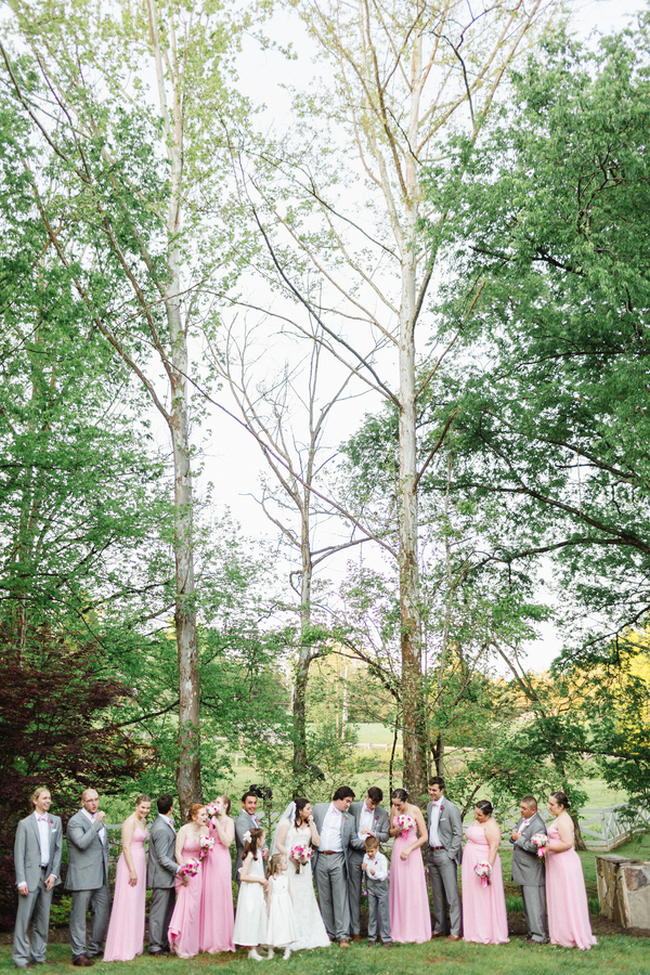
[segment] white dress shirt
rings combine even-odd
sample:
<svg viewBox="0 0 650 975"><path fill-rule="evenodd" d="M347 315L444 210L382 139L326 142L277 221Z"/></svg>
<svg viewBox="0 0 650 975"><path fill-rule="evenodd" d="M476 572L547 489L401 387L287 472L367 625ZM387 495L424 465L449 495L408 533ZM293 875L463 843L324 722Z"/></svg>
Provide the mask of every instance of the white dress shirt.
<svg viewBox="0 0 650 975"><path fill-rule="evenodd" d="M341 831L343 823L343 813L331 803L324 818L323 825L320 837L320 850L342 852L342 848Z"/></svg>
<svg viewBox="0 0 650 975"><path fill-rule="evenodd" d="M49 864L50 852L50 839L48 818L47 814L42 815L38 813L34 812L37 821L40 849L40 863L41 867L45 867Z"/></svg>
<svg viewBox="0 0 650 975"><path fill-rule="evenodd" d="M438 827L441 811L441 800L432 802L429 819L429 845L432 847L438 847L442 846L438 831Z"/></svg>
<svg viewBox="0 0 650 975"><path fill-rule="evenodd" d="M106 831L104 826L102 825L97 835L104 846L106 843ZM86 809L82 807L82 812L93 824L96 820L96 816L94 814L90 814Z"/></svg>
<svg viewBox="0 0 650 975"><path fill-rule="evenodd" d="M368 833L364 833L364 830L373 832L374 820L375 814L374 809L370 809L369 810L364 800L360 813L359 820L359 828L358 835L360 839L365 839Z"/></svg>
<svg viewBox="0 0 650 975"><path fill-rule="evenodd" d="M379 881L386 880L388 873L388 862L386 856L378 850L372 860L367 853L364 856L363 863L366 864L366 876L371 879Z"/></svg>

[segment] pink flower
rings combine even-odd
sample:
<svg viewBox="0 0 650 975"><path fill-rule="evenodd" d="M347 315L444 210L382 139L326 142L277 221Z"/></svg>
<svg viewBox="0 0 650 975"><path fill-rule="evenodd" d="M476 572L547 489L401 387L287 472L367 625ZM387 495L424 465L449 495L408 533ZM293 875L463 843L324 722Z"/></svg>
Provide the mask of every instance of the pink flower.
<svg viewBox="0 0 650 975"><path fill-rule="evenodd" d="M477 862L474 867L474 871L479 878L480 878L481 884L484 887L490 884L490 880L492 869L489 863L485 862Z"/></svg>
<svg viewBox="0 0 650 975"><path fill-rule="evenodd" d="M531 842L537 849L537 856L542 859L547 853L548 836L544 833L536 833L531 838Z"/></svg>

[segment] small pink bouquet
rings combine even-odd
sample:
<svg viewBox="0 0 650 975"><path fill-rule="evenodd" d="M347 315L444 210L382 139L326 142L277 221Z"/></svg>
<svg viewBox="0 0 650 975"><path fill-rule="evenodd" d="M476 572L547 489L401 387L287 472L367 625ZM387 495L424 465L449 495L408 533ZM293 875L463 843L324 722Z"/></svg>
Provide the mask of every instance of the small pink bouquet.
<svg viewBox="0 0 650 975"><path fill-rule="evenodd" d="M195 859L190 859L180 867L179 875L191 878L195 877L198 875L200 868L200 861Z"/></svg>
<svg viewBox="0 0 650 975"><path fill-rule="evenodd" d="M405 814L401 814L396 817L395 823L397 827L403 831L407 831L410 829L415 828L416 823L412 816Z"/></svg>
<svg viewBox="0 0 650 975"><path fill-rule="evenodd" d="M536 848L538 857L542 858L546 855L548 838L545 833L537 833L532 836L530 841Z"/></svg>
<svg viewBox="0 0 650 975"><path fill-rule="evenodd" d="M290 859L294 862L296 873L300 871L301 866L309 862L312 856L312 851L310 846L306 844L296 844L291 848L289 853Z"/></svg>
<svg viewBox="0 0 650 975"><path fill-rule="evenodd" d="M206 858L214 847L215 843L214 837L207 835L202 835L200 838L200 861Z"/></svg>
<svg viewBox="0 0 650 975"><path fill-rule="evenodd" d="M489 863L485 862L479 862L475 864L474 869L475 874L480 878L481 884L484 887L488 886L491 882L490 880L492 869Z"/></svg>
<svg viewBox="0 0 650 975"><path fill-rule="evenodd" d="M206 805L206 809L209 818L219 815L222 811L222 803L218 800L214 800Z"/></svg>

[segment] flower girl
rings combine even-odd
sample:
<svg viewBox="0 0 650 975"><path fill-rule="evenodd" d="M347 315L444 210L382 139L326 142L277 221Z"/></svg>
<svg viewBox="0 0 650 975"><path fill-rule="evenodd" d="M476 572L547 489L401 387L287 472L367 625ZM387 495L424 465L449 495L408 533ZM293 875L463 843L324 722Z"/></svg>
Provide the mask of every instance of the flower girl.
<svg viewBox="0 0 650 975"><path fill-rule="evenodd" d="M264 865L262 853L265 835L263 829L253 829L244 833L244 845L242 853L242 863L233 937L233 943L250 948L248 957L254 960L264 960L257 950L259 946L267 944L267 913L264 895L268 882L264 874Z"/></svg>
<svg viewBox="0 0 650 975"><path fill-rule="evenodd" d="M273 957L273 948L284 948L283 959L288 960L291 955L291 946L297 939L293 907L289 891L287 870L288 860L286 855L279 853L272 855L268 870L268 885L266 893L269 907L268 912L268 928L266 938L266 942L268 946L268 958Z"/></svg>

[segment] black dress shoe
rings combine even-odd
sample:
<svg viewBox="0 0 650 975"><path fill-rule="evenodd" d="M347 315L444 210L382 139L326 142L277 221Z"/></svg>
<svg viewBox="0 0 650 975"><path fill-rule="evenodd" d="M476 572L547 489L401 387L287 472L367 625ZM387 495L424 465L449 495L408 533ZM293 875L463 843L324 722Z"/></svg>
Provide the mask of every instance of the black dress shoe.
<svg viewBox="0 0 650 975"><path fill-rule="evenodd" d="M73 957L72 962L73 966L84 967L91 967L94 963L89 957L84 954Z"/></svg>

